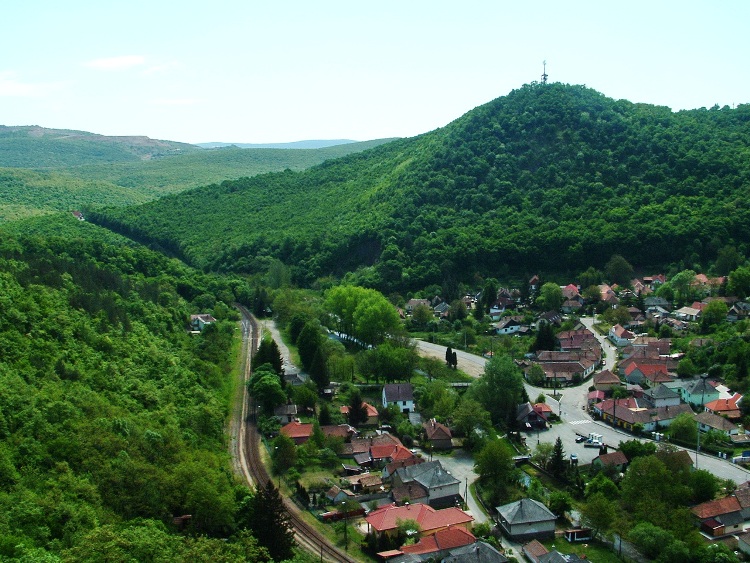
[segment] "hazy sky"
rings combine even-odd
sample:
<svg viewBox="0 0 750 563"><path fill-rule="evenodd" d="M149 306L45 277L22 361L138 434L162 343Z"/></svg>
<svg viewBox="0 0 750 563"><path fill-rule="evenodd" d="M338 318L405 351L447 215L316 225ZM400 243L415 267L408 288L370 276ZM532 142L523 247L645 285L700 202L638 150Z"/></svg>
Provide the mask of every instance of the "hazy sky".
<svg viewBox="0 0 750 563"><path fill-rule="evenodd" d="M0 7L0 124L75 129L110 135L139 135L185 142L280 142L313 139L367 139L413 136L445 125L471 109L540 78L544 59L550 81L587 85L612 98L670 106L673 110L750 103L750 79L748 75L750 1L540 1L304 0L6 0Z"/></svg>

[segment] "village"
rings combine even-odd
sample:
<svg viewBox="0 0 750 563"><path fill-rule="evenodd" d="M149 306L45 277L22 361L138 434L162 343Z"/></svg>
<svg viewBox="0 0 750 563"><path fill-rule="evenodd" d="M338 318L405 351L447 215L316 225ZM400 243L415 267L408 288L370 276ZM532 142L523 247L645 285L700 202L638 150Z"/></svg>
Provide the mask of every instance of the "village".
<svg viewBox="0 0 750 563"><path fill-rule="evenodd" d="M532 336L544 324L556 330L554 349L538 350L514 361L523 375L530 400L516 406L517 451L514 460L519 467L528 464L545 474L550 470L536 457L533 445L557 430L570 454L565 463L592 476L599 472L612 476L626 474L630 461L617 442L605 440L601 433L577 431L571 421L594 429L598 423L622 434L621 441L642 440L664 449L687 471L697 470L697 451L712 455L726 464L750 462L749 436L743 428L742 395L728 388L719 373L684 373L684 353L672 349L672 338L659 334L690 334L712 303L721 303L728 323L747 319L750 304L735 298L716 296L716 288L726 281L697 276L693 282L707 296L673 311L669 302L653 293L667 279L661 275L634 280L629 289L599 285L600 301L619 313L615 324L576 321L570 329L558 328L585 311L586 301L577 285L558 286L563 298L559 308L542 311L528 325L529 312L518 314L518 292L500 288L490 310L494 335ZM304 509L312 511L322 521L360 531L365 550L390 563L427 560L436 556L472 554L484 561L508 561L508 557L523 556L534 562L552 561L563 555L540 542L564 536L573 546L592 541L596 531L574 510L556 514L545 503L525 497L499 506L484 506L473 497L474 479L456 477L451 467L456 450L461 451L464 437L455 435L450 422L420 417L419 387L408 381L363 387L362 420L350 425L350 407L343 400L328 425L297 404L279 404L273 412L280 432L301 453L311 440L332 454L314 480L306 479L291 465L279 471ZM728 539L736 554L750 552L750 485L740 472L730 493L692 506L695 523L706 540ZM407 320L418 307L429 307L436 319L448 314L447 304L412 298L399 312ZM564 416L561 397L574 391L582 410ZM395 411L419 433L402 436L392 424ZM281 447L271 432L267 443L269 456L276 468ZM564 558L571 563L586 552L574 547ZM288 381L301 384L305 376L289 368ZM689 345L697 347L711 345L710 339L694 337ZM326 392L331 399L345 390L332 383ZM537 276L528 281L531 294L540 290ZM466 296L467 312L477 305L477 296ZM486 352L477 358L481 365L494 354ZM683 434L669 432L674 421ZM621 550L625 540L617 537L615 543ZM637 301L642 307L620 304ZM453 383L458 391L468 384Z"/></svg>

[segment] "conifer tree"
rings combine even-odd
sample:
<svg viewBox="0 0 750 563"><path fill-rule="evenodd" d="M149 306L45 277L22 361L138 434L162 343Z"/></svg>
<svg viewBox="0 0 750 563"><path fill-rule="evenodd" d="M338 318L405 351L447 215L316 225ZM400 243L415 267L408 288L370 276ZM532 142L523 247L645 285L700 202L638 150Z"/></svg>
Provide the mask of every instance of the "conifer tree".
<svg viewBox="0 0 750 563"><path fill-rule="evenodd" d="M268 549L274 561L280 561L291 558L293 554L292 550L295 544L293 531L288 514L283 504L283 500L277 488L273 485L273 481L269 480L265 486L257 491L253 498L252 515L250 519L251 529L261 544Z"/></svg>

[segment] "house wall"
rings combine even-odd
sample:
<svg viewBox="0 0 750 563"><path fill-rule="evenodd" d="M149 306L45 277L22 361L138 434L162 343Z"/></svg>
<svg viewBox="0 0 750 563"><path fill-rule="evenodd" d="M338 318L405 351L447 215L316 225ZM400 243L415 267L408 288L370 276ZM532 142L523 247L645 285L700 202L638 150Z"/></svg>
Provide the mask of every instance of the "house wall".
<svg viewBox="0 0 750 563"><path fill-rule="evenodd" d="M512 525L507 522L500 519L500 524L507 535L514 539L519 540L550 538L554 537L555 529L555 521L537 522L533 523L517 524Z"/></svg>

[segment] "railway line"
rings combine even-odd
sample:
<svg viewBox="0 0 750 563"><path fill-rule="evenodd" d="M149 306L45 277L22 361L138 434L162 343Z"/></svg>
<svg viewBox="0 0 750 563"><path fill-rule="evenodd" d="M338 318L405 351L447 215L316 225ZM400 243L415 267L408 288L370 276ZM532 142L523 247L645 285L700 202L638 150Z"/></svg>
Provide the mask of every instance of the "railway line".
<svg viewBox="0 0 750 563"><path fill-rule="evenodd" d="M243 347L244 363L243 378L242 407L237 409L232 426L234 434L232 452L235 468L242 476L249 486L258 488L266 486L271 477L260 457L261 442L259 433L249 414L250 399L246 385L251 373L251 359L257 349L260 339L260 328L256 320L245 306L235 304L242 316ZM283 497L284 507L287 511L297 544L309 552L320 556L321 561L349 563L359 563L359 561L330 543L326 538L304 519L298 507L289 499Z"/></svg>

